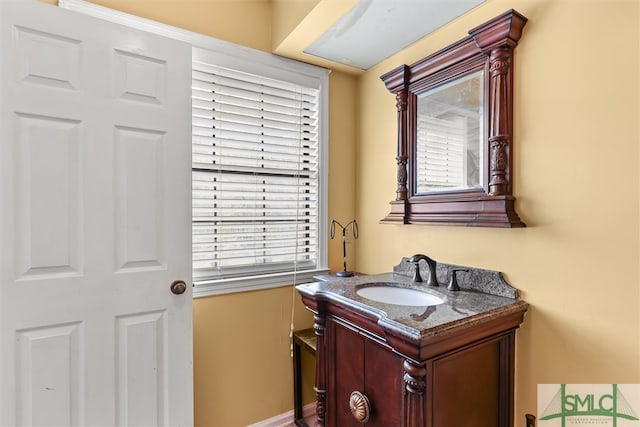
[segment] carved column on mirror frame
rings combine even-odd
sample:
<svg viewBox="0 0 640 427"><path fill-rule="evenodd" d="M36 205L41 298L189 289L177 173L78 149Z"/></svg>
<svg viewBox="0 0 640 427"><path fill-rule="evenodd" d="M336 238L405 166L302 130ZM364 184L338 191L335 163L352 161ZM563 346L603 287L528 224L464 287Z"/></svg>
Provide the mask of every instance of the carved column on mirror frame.
<svg viewBox="0 0 640 427"><path fill-rule="evenodd" d="M528 19L514 10L509 10L503 14L468 32L482 52L489 57L489 115L490 119L488 139L490 164L488 192L491 196L511 195L512 164L513 124L512 118L513 102L512 94L513 82L513 52L521 37L523 28Z"/></svg>
<svg viewBox="0 0 640 427"><path fill-rule="evenodd" d="M398 143L396 160L397 162L397 180L396 201L405 201L408 199L407 194L408 193L407 186L407 149L406 144L408 132L407 125L408 89L402 88L396 94L396 105L398 113L398 122L400 125L398 129Z"/></svg>
<svg viewBox="0 0 640 427"><path fill-rule="evenodd" d="M316 383L314 388L316 393L317 400L316 405L316 413L317 417L315 427L325 427L326 399L326 375L324 362L326 359L324 342L325 336L325 332L326 316L319 313L314 316L314 323L313 327L316 335L316 359L322 363L316 363Z"/></svg>
<svg viewBox="0 0 640 427"><path fill-rule="evenodd" d="M406 390L405 413L405 426L410 427L417 427L425 425L424 403L424 395L426 387L426 367L422 364L418 364L409 360L405 360L403 364L404 372L404 379Z"/></svg>
<svg viewBox="0 0 640 427"><path fill-rule="evenodd" d="M391 212L381 221L388 223L406 223L409 205L409 193L408 189L409 183L408 165L409 157L407 139L409 135L411 127L409 112L409 89L410 67L406 65L402 65L380 77L388 91L394 95L396 99L396 104L398 124L397 135L397 151L396 158L397 170L396 195L395 199L390 202L391 208Z"/></svg>
<svg viewBox="0 0 640 427"><path fill-rule="evenodd" d="M509 73L511 66L512 48L508 46L493 49L490 54L490 117L492 117L488 142L490 147L490 171L489 194L494 196L510 194L510 173L508 169L511 143L510 138L511 132L510 125L511 121L509 108L501 109L497 106L507 106L511 104L510 95L508 88L508 79L511 77Z"/></svg>

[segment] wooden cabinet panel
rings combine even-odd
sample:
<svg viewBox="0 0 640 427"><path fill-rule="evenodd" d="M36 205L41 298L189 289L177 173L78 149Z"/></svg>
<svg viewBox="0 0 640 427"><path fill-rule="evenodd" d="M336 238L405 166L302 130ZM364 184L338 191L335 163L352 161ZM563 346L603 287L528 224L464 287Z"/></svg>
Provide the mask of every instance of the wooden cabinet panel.
<svg viewBox="0 0 640 427"><path fill-rule="evenodd" d="M500 406L499 401L500 373L500 341L493 341L488 343L478 345L465 350L449 354L432 362L432 373L430 383L433 405L433 409L429 414L433 426L450 427L475 427L500 426L499 415Z"/></svg>
<svg viewBox="0 0 640 427"><path fill-rule="evenodd" d="M402 426L404 386L403 375L403 358L393 352L379 343L366 339L364 343L365 351L365 383L364 392L371 402L372 412L370 420L366 423L366 427L381 426Z"/></svg>
<svg viewBox="0 0 640 427"><path fill-rule="evenodd" d="M403 358L392 352L390 348L362 334L356 329L333 319L327 319L326 326L328 381L328 389L334 392L329 394L326 413L327 425L348 426L386 427L402 425L402 416L404 383L402 377ZM353 391L359 391L369 398L371 410L370 419L365 423L360 423L352 415L349 405L350 396Z"/></svg>
<svg viewBox="0 0 640 427"><path fill-rule="evenodd" d="M326 337L328 344L327 364L334 368L328 370L328 389L334 391L328 395L327 410L328 425L345 426L345 427L362 425L355 420L350 411L349 404L350 394L354 391L363 389L364 383L364 343L357 331L340 325L333 321L327 320Z"/></svg>

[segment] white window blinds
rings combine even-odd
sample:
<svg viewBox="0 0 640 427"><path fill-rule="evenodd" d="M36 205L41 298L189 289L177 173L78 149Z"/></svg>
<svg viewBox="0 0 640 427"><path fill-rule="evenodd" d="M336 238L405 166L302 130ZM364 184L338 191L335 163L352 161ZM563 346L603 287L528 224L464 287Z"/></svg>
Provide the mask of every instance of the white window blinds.
<svg viewBox="0 0 640 427"><path fill-rule="evenodd" d="M195 277L213 279L272 273L316 268L318 257L318 130L319 90L294 84L194 61L192 87L193 161L193 265Z"/></svg>

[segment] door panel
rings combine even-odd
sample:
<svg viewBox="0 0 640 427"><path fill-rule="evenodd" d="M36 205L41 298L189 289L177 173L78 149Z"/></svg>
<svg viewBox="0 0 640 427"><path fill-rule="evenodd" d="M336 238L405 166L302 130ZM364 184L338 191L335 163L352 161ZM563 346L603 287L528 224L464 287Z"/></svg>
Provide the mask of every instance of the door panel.
<svg viewBox="0 0 640 427"><path fill-rule="evenodd" d="M14 31L19 49L16 68L18 81L65 89L75 90L79 89L80 73L80 60L81 44L80 40L66 37L59 34L54 34L32 28L16 25Z"/></svg>
<svg viewBox="0 0 640 427"><path fill-rule="evenodd" d="M163 159L165 133L157 130L125 128L117 128L115 137L116 161L115 171L116 179L116 243L118 271L137 269L153 269L166 268L166 260L167 242L165 230L165 179Z"/></svg>
<svg viewBox="0 0 640 427"><path fill-rule="evenodd" d="M175 279L191 283L190 69L191 53L189 45L34 1L0 1L0 309L0 425L192 425L192 328L190 287L183 295L173 295L168 288Z"/></svg>
<svg viewBox="0 0 640 427"><path fill-rule="evenodd" d="M18 279L28 280L36 276L43 278L62 277L81 274L82 269L80 186L81 185L79 127L80 121L64 118L16 113L15 118L17 151L15 180L16 200L14 207L16 222L16 255Z"/></svg>
<svg viewBox="0 0 640 427"><path fill-rule="evenodd" d="M168 375L166 363L167 357L167 321L166 312L160 311L118 317L116 321L116 349L117 359L116 364L117 394L119 398L117 404L117 418L120 425L166 425L167 415L169 408L166 387L168 380Z"/></svg>
<svg viewBox="0 0 640 427"><path fill-rule="evenodd" d="M55 325L27 330L16 331L17 341L16 351L17 359L16 378L20 386L20 394L16 396L17 402L17 425L78 425L82 418L83 400L83 374L81 362L84 350L82 324L77 322L64 325Z"/></svg>

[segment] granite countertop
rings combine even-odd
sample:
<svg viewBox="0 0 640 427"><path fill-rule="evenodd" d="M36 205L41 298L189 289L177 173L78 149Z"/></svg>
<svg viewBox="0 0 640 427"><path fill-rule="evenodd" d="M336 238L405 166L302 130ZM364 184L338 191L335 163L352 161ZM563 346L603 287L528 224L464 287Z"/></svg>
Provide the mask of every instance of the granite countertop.
<svg viewBox="0 0 640 427"><path fill-rule="evenodd" d="M449 332L457 328L484 322L496 316L505 315L526 310L527 303L517 298L517 290L506 283L499 274L490 280L460 283L461 291L449 291L440 278L440 287L429 287L424 283L416 283L401 269L394 269L395 273L388 273L373 275L363 275L298 285L297 289L301 294L320 300L327 300L369 317L378 317L378 323L386 330L391 330L412 340L420 340ZM389 304L368 299L358 295L357 290L368 285L378 284L382 282L393 282L392 286L416 289L435 295L444 300L442 304L430 306L413 306ZM444 264L438 266L438 276L446 275L448 270L457 267ZM473 270L469 276L477 275L489 277L486 270ZM480 283L476 287L473 283Z"/></svg>

